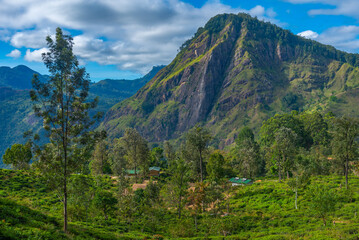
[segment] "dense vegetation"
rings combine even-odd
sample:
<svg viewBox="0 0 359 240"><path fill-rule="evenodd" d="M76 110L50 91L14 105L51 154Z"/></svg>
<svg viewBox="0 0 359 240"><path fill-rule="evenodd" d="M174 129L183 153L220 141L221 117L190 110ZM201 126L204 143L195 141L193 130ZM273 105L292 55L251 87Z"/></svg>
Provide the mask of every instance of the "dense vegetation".
<svg viewBox="0 0 359 240"><path fill-rule="evenodd" d="M159 239L166 238L218 238L227 237L239 239L355 239L359 238L358 202L359 178L355 175L357 171L359 124L357 119L338 117L328 114L324 116L317 112L293 112L289 114L279 114L264 122L259 135L254 135L252 130L247 127L240 129L235 145L223 152L208 146L214 140L209 131L197 126L184 135L182 145L178 148L167 142L150 150L146 141L133 129L127 129L123 138L113 140L99 139L89 154L91 162L83 162L79 172L70 176L69 185L69 232L66 236L61 230L62 208L61 194L53 185L47 175L41 174L41 164L33 163L30 170L2 170L0 191L2 208L1 234L6 237L15 239L22 237L86 239L145 238ZM256 181L251 185L232 187L228 180L234 176L251 178ZM161 166L161 175L157 177L147 177L149 166ZM136 168L139 173L129 178L126 170ZM344 156L351 156L347 165ZM348 174L348 189L346 185L345 174ZM344 133L348 142L342 138Z"/></svg>
<svg viewBox="0 0 359 240"><path fill-rule="evenodd" d="M43 82L34 75L31 98L36 116L42 119L47 141L39 142L39 134L27 132L27 144L15 144L6 150L2 160L15 170L0 170L0 239L138 239L190 238L279 239L359 239L359 221L357 216L359 196L358 160L359 156L359 119L345 115L336 115L329 111L303 110L301 103L303 96L289 92L280 98L285 111L260 122L255 132L250 121L243 121L241 126L231 130L232 143L222 150L218 149L227 131L221 131L219 139L217 130L196 124L184 133L177 132L178 139L175 143L167 141L149 144L140 131L130 127L124 128L120 138L109 137L106 131L96 131L91 127L100 116L89 111L97 105L97 99L89 98L90 82L84 68L80 67L72 52L73 40L58 27L55 40L47 38L49 51L42 56L50 72L49 81ZM160 114L176 112L177 102L171 101L165 106L157 103L154 93L147 88L156 89L158 84L165 86L170 77L163 78L169 69L178 68L172 77L184 70L175 62L157 75L158 79L154 78L129 101L122 102L130 109L139 108L144 117L155 111L167 131L172 127L170 119ZM277 37L279 42L294 41L303 42L289 33L266 23L262 23L247 16L223 15L210 21L194 38L204 36L222 34L221 41L229 38L223 28L247 26L243 31L257 27ZM219 101L212 104L218 113L225 114ZM145 100L134 106L134 99L145 93ZM209 88L205 94L198 94L202 102L213 89ZM261 39L260 31L250 38L255 42ZM258 60L253 57L251 66L258 70ZM182 46L182 51L187 51L192 46L191 42ZM215 77L200 80L209 85ZM289 57L290 50L284 56L279 51L278 58ZM331 95L331 101L338 102L338 97ZM357 63L354 58L351 62L353 69ZM325 51L331 52L331 47L322 47ZM341 55L328 55L335 60ZM163 129L158 129L154 134L158 136ZM318 43L306 41L305 46ZM178 93L186 96L186 90ZM257 90L264 86L254 85Z"/></svg>
<svg viewBox="0 0 359 240"><path fill-rule="evenodd" d="M33 74L37 74L40 80L44 82L48 79L48 76L40 74L24 66L19 66L14 68L0 67L0 155L3 155L8 147L15 143L25 143L23 133L31 128L36 133L43 135L42 124L34 114L29 96L29 89L31 89L31 81ZM89 98L92 99L99 95L100 101L95 111L90 112L93 114L98 111L105 112L118 102L131 96L151 79L164 66L156 66L147 74L141 78L133 80L117 80L105 79L90 85ZM0 166L5 167L5 165L0 162Z"/></svg>
<svg viewBox="0 0 359 240"><path fill-rule="evenodd" d="M359 118L357 107L359 100L359 81L358 54L345 53L334 48L296 35L271 23L261 21L246 14L221 14L210 19L190 40L186 41L172 62L162 70L147 84L133 96L113 106L101 124L101 128L105 129L112 138L122 136L127 127L135 128L147 139L152 142L176 139L198 123L210 129L217 140L217 147L222 148L233 143L240 128L247 126L258 132L263 121L268 119L278 113L288 113L292 111L307 111L332 112L339 116L345 115Z"/></svg>

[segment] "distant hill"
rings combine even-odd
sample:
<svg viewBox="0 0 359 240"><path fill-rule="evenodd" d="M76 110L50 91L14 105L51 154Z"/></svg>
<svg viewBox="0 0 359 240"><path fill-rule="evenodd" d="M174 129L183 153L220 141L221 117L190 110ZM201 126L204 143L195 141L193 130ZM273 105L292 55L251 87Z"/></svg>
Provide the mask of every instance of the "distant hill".
<svg viewBox="0 0 359 240"><path fill-rule="evenodd" d="M159 142L170 139L175 139L198 123L208 127L214 134L220 147L232 143L240 128L246 125L257 131L263 120L267 119L276 113L287 112L294 110L308 110L331 111L339 115L345 114L359 117L359 55L346 53L329 46L301 37L270 23L261 21L246 14L222 14L214 17L203 27L199 28L193 38L184 43L176 58L133 96L113 106L107 113L101 127L109 132L111 137L118 137L122 135L126 127L134 127L151 142Z"/></svg>
<svg viewBox="0 0 359 240"><path fill-rule="evenodd" d="M32 108L32 104L29 95L29 89L31 89L31 81L33 74L38 74L41 81L45 81L49 78L38 73L25 66L21 65L13 68L5 67L0 67L0 158L8 147L15 143L23 143L24 140L22 136L24 132L31 129L42 134L42 122L37 119L34 114ZM90 89L89 98L92 99L99 95L100 101L98 106L94 111L100 111L105 112L115 104L133 95L153 77L163 66L156 66L147 74L141 78L133 80L113 80L107 79L91 84Z"/></svg>
<svg viewBox="0 0 359 240"><path fill-rule="evenodd" d="M132 96L136 92L148 82L156 75L158 71L162 69L165 66L154 66L151 71L141 78L133 80L127 80L123 79L121 80L105 79L91 85L90 93L100 96L114 97L115 98L121 96L125 98Z"/></svg>
<svg viewBox="0 0 359 240"><path fill-rule="evenodd" d="M96 111L100 111L106 113L112 106L125 99L133 95L156 75L158 71L162 69L165 66L154 66L150 72L144 76L140 78L132 80L124 80L126 79L119 80L107 79L94 83L90 84L90 92L89 96L91 100L92 99L97 96L99 96L100 100L99 104Z"/></svg>
<svg viewBox="0 0 359 240"><path fill-rule="evenodd" d="M4 66L0 67L0 87L9 87L15 89L31 89L31 81L32 77L34 74L38 74L39 76L40 81L45 81L49 77L45 75L42 75L26 66L22 65L20 65L13 68L8 67Z"/></svg>

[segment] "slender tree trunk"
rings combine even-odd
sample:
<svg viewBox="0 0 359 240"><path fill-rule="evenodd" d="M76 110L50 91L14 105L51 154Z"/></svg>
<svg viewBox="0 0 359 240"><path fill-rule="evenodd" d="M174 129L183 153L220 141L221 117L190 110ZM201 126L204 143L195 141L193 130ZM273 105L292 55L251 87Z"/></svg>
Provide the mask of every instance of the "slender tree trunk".
<svg viewBox="0 0 359 240"><path fill-rule="evenodd" d="M67 210L67 151L65 145L64 148L64 183L63 181L64 187L64 232L67 233L67 225L68 221Z"/></svg>
<svg viewBox="0 0 359 240"><path fill-rule="evenodd" d="M101 164L100 171L100 175L103 175L104 163L104 158L102 153L101 151ZM102 149L100 150L102 151Z"/></svg>
<svg viewBox="0 0 359 240"><path fill-rule="evenodd" d="M203 167L202 156L202 152L200 149L199 153L200 157L199 155L200 159L200 168L201 182L203 182Z"/></svg>
<svg viewBox="0 0 359 240"><path fill-rule="evenodd" d="M108 217L107 210L104 210L105 221L106 220L108 220Z"/></svg>
<svg viewBox="0 0 359 240"><path fill-rule="evenodd" d="M178 217L180 220L181 216L181 199L182 197L180 193L178 204Z"/></svg>
<svg viewBox="0 0 359 240"><path fill-rule="evenodd" d="M182 204L181 206L182 192L182 188L183 174L184 174L183 172L181 176L180 187L180 191L178 205L178 217L180 220L181 216L181 212Z"/></svg>
<svg viewBox="0 0 359 240"><path fill-rule="evenodd" d="M67 233L67 225L68 221L67 214L67 189L66 182L66 178L65 176L64 185L64 232Z"/></svg>
<svg viewBox="0 0 359 240"><path fill-rule="evenodd" d="M278 166L278 173L279 183L281 183L281 168L279 164Z"/></svg>
<svg viewBox="0 0 359 240"><path fill-rule="evenodd" d="M348 185L348 176L349 170L348 172L349 168L349 164L348 157L346 159L345 172L346 184L346 188L347 190L349 186Z"/></svg>
<svg viewBox="0 0 359 240"><path fill-rule="evenodd" d="M289 179L289 171L287 169L287 179Z"/></svg>
<svg viewBox="0 0 359 240"><path fill-rule="evenodd" d="M194 217L195 222L195 226L196 232L198 232L197 219L197 213Z"/></svg>
<svg viewBox="0 0 359 240"><path fill-rule="evenodd" d="M298 209L297 205L298 191L298 176L296 176L296 180L295 195L295 209L297 210Z"/></svg>
<svg viewBox="0 0 359 240"><path fill-rule="evenodd" d="M68 222L67 207L67 158L68 130L68 115L66 115L66 119L65 116L65 110L67 114L69 110L68 105L64 106L63 89L61 85L61 100L62 120L62 124L61 122L62 128L62 140L64 155L64 180L63 185L64 183L64 232L67 233L68 225L67 227ZM63 82L61 82L62 86Z"/></svg>
<svg viewBox="0 0 359 240"><path fill-rule="evenodd" d="M346 167L344 162L343 167L343 176L347 175L346 174Z"/></svg>
<svg viewBox="0 0 359 240"><path fill-rule="evenodd" d="M227 212L229 215L230 207L230 202L228 197L227 206Z"/></svg>

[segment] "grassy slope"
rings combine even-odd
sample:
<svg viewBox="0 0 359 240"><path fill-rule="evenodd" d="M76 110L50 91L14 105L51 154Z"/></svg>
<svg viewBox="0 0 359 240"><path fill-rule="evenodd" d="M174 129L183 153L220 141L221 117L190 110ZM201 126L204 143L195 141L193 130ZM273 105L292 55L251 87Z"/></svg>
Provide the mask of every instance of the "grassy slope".
<svg viewBox="0 0 359 240"><path fill-rule="evenodd" d="M48 189L42 179L37 174L3 169L0 169L0 239L90 239L142 239L148 235L136 232L128 233L124 225L115 225L110 222L100 222L96 223L80 222L73 222L69 223L69 234L65 235L62 230L62 204L56 193Z"/></svg>
<svg viewBox="0 0 359 240"><path fill-rule="evenodd" d="M147 230L143 233L131 229L131 224L125 223L120 220L111 219L106 222L95 218L87 222L70 222L70 234L66 236L61 230L61 203L54 192L47 189L41 179L34 174L30 174L23 172L7 170L0 170L0 237L12 239L28 238L33 239L138 239L152 236L156 233L163 235L167 238L204 238L208 237L222 239L224 234L233 239L359 239L359 218L356 213L359 209L359 178L351 176L350 181L351 190L347 191L343 188L344 178L336 176L314 177L310 181L328 184L338 192L339 198L336 212L331 215L328 220L328 226L323 226L323 221L311 213L308 207L309 200L305 195L305 190L299 191L298 205L300 210L294 210L294 192L284 183L280 184L275 180L267 179L249 186L236 188L231 191L230 206L230 215L222 217L215 217L209 212L202 214L198 221L198 233L194 233L193 218L185 211L186 219L176 223L171 216L163 216L164 224L157 232L145 232L152 230Z"/></svg>
<svg viewBox="0 0 359 240"><path fill-rule="evenodd" d="M336 189L339 196L339 201L337 207L337 211L330 216L328 222L335 221L335 224L330 223L325 228L321 219L317 218L308 208L309 199L305 195L305 191L299 191L298 204L299 210L294 209L294 192L285 184L280 184L275 180L267 180L242 189L237 192L232 203L233 213L239 216L248 217L250 231L241 233L237 235L239 238L278 239L357 239L359 235L359 218L355 215L359 209L358 202L359 196L358 192L359 184L358 178L351 178L351 191L346 191L343 186L344 181L343 177L333 176L315 177L310 180L313 182L319 182L322 184L327 184Z"/></svg>

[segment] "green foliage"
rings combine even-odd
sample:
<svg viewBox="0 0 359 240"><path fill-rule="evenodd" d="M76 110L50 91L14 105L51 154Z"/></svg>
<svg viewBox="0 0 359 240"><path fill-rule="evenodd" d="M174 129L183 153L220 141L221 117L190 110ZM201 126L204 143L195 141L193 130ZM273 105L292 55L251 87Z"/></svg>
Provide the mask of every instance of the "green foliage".
<svg viewBox="0 0 359 240"><path fill-rule="evenodd" d="M311 141L313 145L320 145L327 146L330 140L330 136L328 130L328 124L327 122L321 113L317 112L310 113L306 112L302 112L304 113L301 113L299 118L303 123L305 132L309 135L310 135L312 141Z"/></svg>
<svg viewBox="0 0 359 240"><path fill-rule="evenodd" d="M145 189L144 193L147 200L149 204L153 206L154 205L159 203L161 199L160 198L160 191L161 187L159 183L153 181L149 181L149 182Z"/></svg>
<svg viewBox="0 0 359 240"><path fill-rule="evenodd" d="M79 170L88 155L88 148L91 148L89 129L99 117L95 115L92 121L89 115L89 110L97 106L98 98L91 102L87 102L90 81L85 69L80 67L77 59L73 52L73 40L71 36L63 34L61 29L57 27L54 41L49 35L46 39L49 51L43 54L43 60L50 73L49 82L42 83L36 74L32 80L33 90L30 91L30 96L33 103L33 108L36 116L43 119L44 128L48 133L49 139L51 143L46 145L43 149L37 148L37 154L39 157L38 165L40 170L44 171L44 175L49 176L49 181L62 188L64 208L64 231L67 232L67 184L70 174Z"/></svg>
<svg viewBox="0 0 359 240"><path fill-rule="evenodd" d="M29 167L29 163L32 158L32 154L31 149L29 145L15 144L8 148L5 152L5 153L2 157L3 163L7 164L11 164L14 169L28 169Z"/></svg>
<svg viewBox="0 0 359 240"><path fill-rule="evenodd" d="M218 151L217 151L213 153L212 153L209 158L207 163L206 168L208 175L208 180L210 181L219 182L225 177L226 173L225 164L225 160L222 154Z"/></svg>
<svg viewBox="0 0 359 240"><path fill-rule="evenodd" d="M93 158L89 165L91 170L91 173L95 175L104 174L110 174L111 172L111 168L109 158L109 152L108 147L105 141L98 141L100 142L96 143L95 148L93 154Z"/></svg>
<svg viewBox="0 0 359 240"><path fill-rule="evenodd" d="M298 112L294 111L290 114L285 113L283 114L277 114L273 117L264 122L261 128L260 132L260 136L261 144L268 145L272 145L275 140L275 135L278 130L283 127L290 129L297 135L296 143L300 146L304 146L302 147L308 146L308 138L306 133L302 122L298 118Z"/></svg>
<svg viewBox="0 0 359 240"><path fill-rule="evenodd" d="M150 155L151 153L151 159L150 166L155 166L163 168L167 168L168 165L166 159L164 157L164 149L163 149L159 147L156 147L152 149Z"/></svg>
<svg viewBox="0 0 359 240"><path fill-rule="evenodd" d="M37 74L41 82L46 82L48 77L35 72L25 66L19 66L14 68L1 71L5 67L0 67L0 83L3 78L5 85L12 84L8 87L0 87L0 110L3 117L7 121L0 121L0 155L4 154L6 149L15 143L25 143L22 134L29 129L33 129L33 132L41 135L40 143L47 143L41 120L35 117L32 107L31 99L29 97L29 89L31 89L31 81L33 74ZM90 116L95 115L97 111L102 112L106 112L117 103L133 95L160 71L165 66L155 66L149 73L139 79L129 80L113 80L107 79L94 83L90 83L89 95L89 99L95 99L98 95L100 100L96 109L90 109Z"/></svg>
<svg viewBox="0 0 359 240"><path fill-rule="evenodd" d="M14 201L7 199L0 198L1 211L0 212L0 239L11 239L15 240L20 239L68 239L59 229L59 224L55 218L47 216L39 211L33 210L30 208L17 203Z"/></svg>
<svg viewBox="0 0 359 240"><path fill-rule="evenodd" d="M122 146L124 147L129 164L135 171L136 181L137 179L137 171L140 169L144 177L147 174L150 162L150 153L149 151L147 142L135 129L131 128L127 128L124 135L121 139Z"/></svg>
<svg viewBox="0 0 359 240"><path fill-rule="evenodd" d="M263 167L263 163L261 161L260 157L259 146L254 139L254 135L252 130L247 127L243 127L240 131L237 137L236 142L236 156L233 162L234 167L235 165L236 171L234 171L244 177L252 178L260 174Z"/></svg>
<svg viewBox="0 0 359 240"><path fill-rule="evenodd" d="M302 97L298 96L291 92L285 95L285 96L281 98L281 101L282 107L284 111L289 110L294 110L299 111L301 108L302 102L301 104L302 100L303 102Z"/></svg>
<svg viewBox="0 0 359 240"><path fill-rule="evenodd" d="M284 127L282 127L276 132L275 137L275 141L273 145L271 150L272 152L272 158L275 162L278 169L277 168L279 178L279 182L281 181L281 177L282 171L287 173L287 178L289 178L289 172L292 168L293 164L293 160L296 153L296 145L295 147L297 135L291 129Z"/></svg>
<svg viewBox="0 0 359 240"><path fill-rule="evenodd" d="M110 149L110 160L111 170L113 174L122 177L126 174L127 164L128 164L126 158L126 150L122 144L120 139L114 139L113 142L112 146Z"/></svg>
<svg viewBox="0 0 359 240"><path fill-rule="evenodd" d="M183 133L198 123L209 128L221 148L231 143L241 127L247 126L258 132L262 123L277 114L293 110L300 111L318 111L322 114L331 110L339 115L359 116L355 107L358 103L358 55L341 52L332 47L297 36L286 30L267 22L260 21L245 14L221 14L210 19L204 28L199 28L195 36L184 44L174 60L158 74L154 77L153 81L142 89L133 97L124 102L113 107L102 126L110 131L113 137L122 135L126 127L134 127L142 130L141 134L150 142L177 139ZM311 137L301 131L301 126L294 123L294 130L298 136L299 145L308 149L312 146ZM332 94L339 101L330 101ZM200 89L206 89L206 94L202 96ZM290 128L289 124L284 126Z"/></svg>
<svg viewBox="0 0 359 240"><path fill-rule="evenodd" d="M185 137L186 139L186 144L185 149L188 160L190 160L199 171L198 172L201 182L203 182L204 176L204 155L208 146L209 142L212 138L210 131L206 128L201 127L198 125L188 131Z"/></svg>
<svg viewBox="0 0 359 240"><path fill-rule="evenodd" d="M180 158L178 158L171 162L170 170L172 175L167 186L167 198L170 202L170 206L175 207L177 210L178 218L180 219L182 215L182 210L185 204L185 200L187 193L189 179L190 175L189 173L190 167L188 163Z"/></svg>
<svg viewBox="0 0 359 240"><path fill-rule="evenodd" d="M240 14L241 18L238 18L236 15L232 14L221 14L223 15L218 15L210 19L206 24L204 28L206 30L211 34L215 34L220 32L227 24L232 23L230 24L240 25L242 20L242 18L247 19L251 18L250 17L249 15L245 14Z"/></svg>
<svg viewBox="0 0 359 240"><path fill-rule="evenodd" d="M164 144L164 153L163 151L165 158L166 156L167 163L169 168L170 167L171 167L172 162L174 161L176 157L176 153L173 146L169 141L165 141Z"/></svg>
<svg viewBox="0 0 359 240"><path fill-rule="evenodd" d="M30 238L35 236L47 239L134 239L149 237L159 234L165 238L178 238L182 237L209 238L219 239L223 238L256 239L276 239L280 237L284 239L354 239L359 236L358 227L358 218L355 213L359 210L357 204L358 199L359 179L353 176L350 191L340 187L344 178L335 176L320 176L311 178L309 187L298 188L298 211L294 208L292 191L288 191L287 185L268 178L249 186L233 188L226 190L219 185L206 185L203 193L197 194L197 199L193 202L198 205L196 219L190 203L182 209L181 219L177 219L178 213L176 208L172 208L167 204L170 200L166 196L165 201L157 203L151 202L152 195L155 200L158 194L148 194L148 190L137 190L134 194L124 195L117 197L120 205L113 205L119 209L110 212L106 221L102 209L94 204L95 195L88 197L92 205L88 210L88 218L84 217L80 219L71 218L69 225L69 235L64 235L61 230L61 202L53 189L47 189L44 180L34 173L8 170L0 170L0 193L7 192L6 199L0 196L0 203L2 207L0 213L0 236L9 239ZM325 217L329 227L323 228L323 222L319 215L312 210L313 199L308 195L310 191L316 193L321 190L306 190L313 187L322 185L335 195L337 207ZM79 197L82 187L85 194L91 195L94 190L90 185L95 181L99 191L111 192L115 197L118 190L109 177L99 176L94 179L90 176L78 175L71 175L70 184L78 188ZM231 195L228 204L226 200L222 200L227 194ZM165 197L162 191L158 195L160 199ZM218 203L212 204L213 199L219 199ZM69 199L70 207L75 199ZM118 211L126 207L128 212ZM335 224L329 224L328 216ZM183 199L185 204L188 198L184 195ZM78 203L77 208L82 207L79 199ZM206 205L202 213L202 203ZM184 192L188 189L188 185L183 188Z"/></svg>
<svg viewBox="0 0 359 240"><path fill-rule="evenodd" d="M316 215L323 220L324 225L326 225L328 215L336 210L337 202L337 195L334 190L329 187L329 186L322 184L318 184L310 187L307 192L307 196L310 200L310 202L309 206L312 212Z"/></svg>
<svg viewBox="0 0 359 240"><path fill-rule="evenodd" d="M95 194L95 190L96 188L94 180L92 177L84 175L74 175L70 178L68 187L70 196L69 201L70 210L69 215L70 219L76 221L83 221L83 220L87 221L90 215L89 212L92 206L93 197Z"/></svg>
<svg viewBox="0 0 359 240"><path fill-rule="evenodd" d="M77 119L76 124L64 122L64 110L58 109L47 111L35 108L36 112L43 116L45 128L50 131L50 143L44 146L33 169L42 173L16 171L0 171L0 196L12 199L15 203L40 212L46 217L55 218L54 226L39 228L59 231L61 226L57 223L61 218L68 194L68 209L71 222L68 229L65 210L65 229L70 233L63 238L93 239L144 238L151 236L156 239L176 237L252 239L354 239L359 237L357 212L359 182L357 177L351 176L351 189L342 189L343 179L335 175L342 167L345 158L346 177L350 174L348 163L357 159L357 121L327 115L311 110L318 109L326 111L334 106L339 107L345 102L355 101L355 73L356 56L342 53L334 49L309 40L305 40L268 23L261 22L247 15L224 14L214 18L187 43L172 63L134 97L113 107L111 113L121 118L109 116L111 126L120 126L113 134L124 135L106 147L103 136L86 133L92 122L86 111L96 104L85 102L88 92L83 69L60 71L55 64L69 59L77 67L77 60L72 54L72 39L57 33L58 46L48 38L51 51L43 57L53 76L48 84L34 80L38 93L32 92L33 101L41 95L47 97L54 93L47 106L60 106L53 102L73 94L75 100L71 109L82 109L70 118ZM150 151L146 140L133 128L124 129L125 125L134 127L157 141L167 138L187 128L182 120L190 118L188 128L199 119L211 130L197 125L184 136L180 151L176 153L173 146L167 142L163 148L155 147ZM234 173L255 178L263 174L264 158L269 172L251 185L231 186L225 177ZM1 233L14 234L13 227L23 228L16 237L26 238L34 236L26 230L30 220L22 224L18 221L10 225L0 221ZM155 181L147 177L148 166L164 163L166 157L169 169ZM235 139L236 145L230 153L209 150L213 130L219 138L213 141L221 147ZM52 82L68 84L72 78L79 80L66 91L50 91ZM128 177L125 170L134 168L143 174L142 179ZM286 185L271 178L271 173L287 174ZM81 175L88 166L89 156L94 156L91 166L94 176ZM199 88L212 89L217 93L194 96ZM59 55L58 61L52 61L51 55L62 46L68 46ZM223 61L221 68L212 68L211 60L220 55L219 62ZM227 74L225 91L216 88L222 85L220 71ZM329 214L337 224L322 228L321 218L326 225ZM293 112L280 114L280 110L286 111L298 108L308 109L303 113ZM201 102L198 106L187 106L188 89L192 90L190 104ZM20 207L13 205L7 213L15 215ZM258 144L255 134L263 119L268 119L262 123ZM340 99L344 101L331 101L330 96L335 94ZM212 73L217 83L208 86ZM235 60L227 58L227 52L234 52ZM350 88L353 101L345 93ZM195 79L206 79L199 86ZM63 132L64 126L70 126L69 132ZM208 66L208 72L203 73L203 66ZM181 130L172 126L182 124ZM328 128L329 121L333 123L332 128ZM358 168L352 164L353 173ZM293 190L295 194L295 204L293 204ZM64 145L64 136L69 137ZM160 142L151 146L161 146ZM235 65L233 69L225 68ZM344 79L349 75L350 81ZM115 174L110 176L101 173Z"/></svg>
<svg viewBox="0 0 359 240"><path fill-rule="evenodd" d="M117 203L118 202L111 192L103 190L97 190L94 199L94 205L98 208L102 210L106 220L108 219L108 215L115 210L115 206Z"/></svg>
<svg viewBox="0 0 359 240"><path fill-rule="evenodd" d="M341 159L341 163L345 170L346 182L346 187L348 188L349 163L351 161L358 160L359 154L359 144L357 139L359 136L359 120L353 118L342 116L344 117L333 119L332 129L333 133L333 140L332 142L333 150L337 158Z"/></svg>

